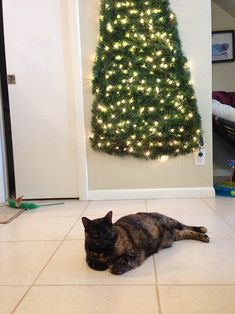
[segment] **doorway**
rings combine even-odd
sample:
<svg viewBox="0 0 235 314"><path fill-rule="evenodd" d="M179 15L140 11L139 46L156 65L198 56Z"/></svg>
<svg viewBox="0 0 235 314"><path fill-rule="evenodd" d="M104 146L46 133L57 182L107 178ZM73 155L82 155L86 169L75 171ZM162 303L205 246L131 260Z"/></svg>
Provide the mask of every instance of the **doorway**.
<svg viewBox="0 0 235 314"><path fill-rule="evenodd" d="M230 174L230 170L226 162L226 161L231 159L235 159L235 148L233 147L225 140L220 136L217 135L214 130L213 135L213 149L214 163L213 161L214 169L214 183L225 181L228 181ZM212 0L212 31L235 30L235 5L234 1L226 0ZM212 68L212 90L216 91L235 92L235 62L223 62L221 63L213 63Z"/></svg>

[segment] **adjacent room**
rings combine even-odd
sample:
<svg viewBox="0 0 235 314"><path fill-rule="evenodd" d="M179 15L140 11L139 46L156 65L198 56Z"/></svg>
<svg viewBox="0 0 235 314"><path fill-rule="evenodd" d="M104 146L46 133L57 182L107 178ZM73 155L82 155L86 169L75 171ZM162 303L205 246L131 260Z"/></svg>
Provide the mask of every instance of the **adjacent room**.
<svg viewBox="0 0 235 314"><path fill-rule="evenodd" d="M235 76L234 56L230 56L228 61L224 60L219 57L214 62L212 66L212 89L213 93L212 96L214 100L219 101L219 103L213 102L213 113L214 117L224 118L225 121L220 123L217 119L213 119L213 149L214 181L215 183L225 181L230 175L230 169L226 161L234 158L235 148L233 140L233 124L234 120L233 99ZM220 42L220 38L223 42L228 34L233 34L235 26L235 7L233 1L225 1L215 0L212 4L212 30L215 37L215 44ZM222 103L221 107L217 106Z"/></svg>

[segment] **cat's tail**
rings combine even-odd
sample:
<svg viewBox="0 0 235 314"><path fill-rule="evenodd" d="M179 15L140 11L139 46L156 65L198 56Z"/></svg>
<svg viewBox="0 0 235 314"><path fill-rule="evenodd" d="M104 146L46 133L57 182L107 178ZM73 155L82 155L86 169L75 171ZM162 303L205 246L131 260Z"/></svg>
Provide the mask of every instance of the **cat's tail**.
<svg viewBox="0 0 235 314"><path fill-rule="evenodd" d="M175 229L180 231L181 230L189 230L200 233L205 233L207 232L207 228L203 226L192 226L184 224L174 219L167 216L163 215L159 213L150 213L150 214L153 218L157 219L157 221L163 225L167 226L167 227Z"/></svg>

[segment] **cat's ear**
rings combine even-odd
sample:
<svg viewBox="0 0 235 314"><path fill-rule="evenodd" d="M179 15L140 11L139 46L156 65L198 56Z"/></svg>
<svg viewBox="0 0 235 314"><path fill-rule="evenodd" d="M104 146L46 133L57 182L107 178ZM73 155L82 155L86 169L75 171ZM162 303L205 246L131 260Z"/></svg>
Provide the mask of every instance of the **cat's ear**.
<svg viewBox="0 0 235 314"><path fill-rule="evenodd" d="M111 211L109 211L104 218L107 223L112 225L112 218L113 212Z"/></svg>
<svg viewBox="0 0 235 314"><path fill-rule="evenodd" d="M80 218L82 219L82 222L85 229L88 229L91 223L91 220L85 217Z"/></svg>

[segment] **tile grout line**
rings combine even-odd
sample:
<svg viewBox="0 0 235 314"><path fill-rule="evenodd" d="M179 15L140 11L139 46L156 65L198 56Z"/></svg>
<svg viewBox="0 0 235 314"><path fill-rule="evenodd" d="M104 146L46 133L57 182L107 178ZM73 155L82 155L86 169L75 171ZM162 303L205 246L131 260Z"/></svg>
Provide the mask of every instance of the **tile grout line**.
<svg viewBox="0 0 235 314"><path fill-rule="evenodd" d="M145 287L156 287L156 282L155 284L145 283L120 283L114 284L108 283L100 284L86 283L88 284L82 283L77 284L73 283L68 283L64 284L60 283L55 283L57 284L39 284L34 287L65 287L63 286L70 287L92 287L90 286L103 287L109 286L116 287L124 287L122 286L129 287L134 287L132 286L140 287L138 286ZM170 283L166 283L164 284L158 284L159 287L221 287L219 286L228 287L235 287L235 283L210 283L184 284ZM21 285L17 284L7 285L2 285L1 283L0 287L28 287L28 285Z"/></svg>
<svg viewBox="0 0 235 314"><path fill-rule="evenodd" d="M159 286L158 282L157 269L155 259L153 254L152 258L153 258L154 269L155 277L156 287L155 285L156 291L157 302L158 304L159 314L162 314L161 304L160 297Z"/></svg>
<svg viewBox="0 0 235 314"><path fill-rule="evenodd" d="M71 283L63 284L57 283L55 284L38 284L37 287L48 287L59 286L57 287L64 286L72 286L77 287L81 286L84 287L89 286L87 287L94 286L100 287L107 286L112 286L116 287L121 286L121 287L126 286L132 287L133 286L141 286L152 287L156 287L156 282L155 284L141 283L121 283L113 284L109 283L99 284L88 283L86 284L82 283L78 284ZM170 283L168 284L158 284L159 287L166 287L170 286L177 287L193 287L191 286L200 287L205 287L209 286L213 287L224 286L228 286L235 287L235 283L213 283L185 284ZM15 287L15 286L19 287L19 285L5 285L3 286L11 287ZM20 286L23 287L25 286Z"/></svg>
<svg viewBox="0 0 235 314"><path fill-rule="evenodd" d="M88 202L83 210L80 214L63 239L56 242L59 242L59 244L55 249L55 250L52 254L48 260L42 268L38 275L37 275L35 279L18 302L17 303L13 309L11 313L15 313L15 312L26 296L35 284L38 279L47 266L58 251L61 247L64 242L65 242L66 238L73 228L85 211L89 205L90 202ZM49 239L48 242L50 241Z"/></svg>
<svg viewBox="0 0 235 314"><path fill-rule="evenodd" d="M82 283L78 284L70 283L63 284L58 283L54 284L39 284L33 287L155 287L156 285L157 284L139 283L140 284L136 283L135 284L129 283L121 283L113 284L109 283L99 284L92 284L94 283L86 284ZM110 275L112 275L111 273ZM12 287L11 285L10 287Z"/></svg>
<svg viewBox="0 0 235 314"><path fill-rule="evenodd" d="M216 213L213 207L208 203L207 203L206 199L202 198L203 203L207 205L214 213Z"/></svg>
<svg viewBox="0 0 235 314"><path fill-rule="evenodd" d="M157 306L158 308L159 314L162 314L161 305L159 289L158 282L157 272L155 260L154 255L156 254L152 255L154 271L155 279L155 289L157 302ZM148 211L147 205L147 201L145 198L145 209L147 213Z"/></svg>
<svg viewBox="0 0 235 314"><path fill-rule="evenodd" d="M88 203L83 210L79 216L76 220L72 227L70 229L67 233L62 241L64 243L69 234L72 230L79 220L83 215L84 213L87 209L90 203L89 201Z"/></svg>
<svg viewBox="0 0 235 314"><path fill-rule="evenodd" d="M192 284L194 283L190 284L180 284L174 283L170 284L171 283L167 284L159 284L160 287L169 287L167 286L172 287L210 287L208 286L212 287L227 286L235 287L235 283L227 283L229 284L223 283L206 283L202 284L204 283Z"/></svg>

